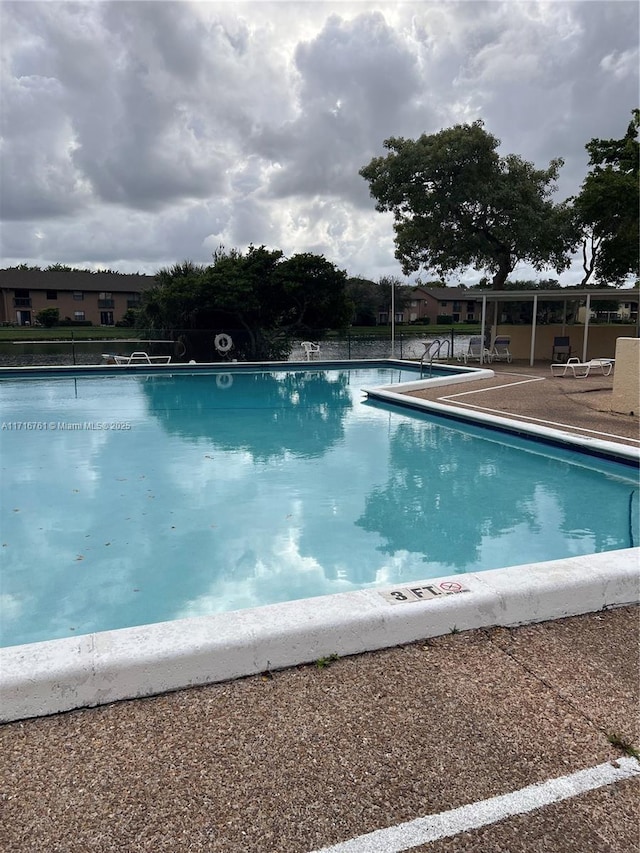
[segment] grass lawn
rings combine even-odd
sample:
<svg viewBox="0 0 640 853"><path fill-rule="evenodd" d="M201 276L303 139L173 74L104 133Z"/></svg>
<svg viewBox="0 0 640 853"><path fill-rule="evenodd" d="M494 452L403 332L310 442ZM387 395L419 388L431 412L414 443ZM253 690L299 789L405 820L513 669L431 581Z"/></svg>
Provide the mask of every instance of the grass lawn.
<svg viewBox="0 0 640 853"><path fill-rule="evenodd" d="M457 334L478 334L481 330L477 324L468 324L458 323L454 325L395 325L395 337L413 337L425 335L450 335L452 330ZM327 334L327 338L362 337L389 339L391 334L391 326L371 326L367 327L353 326L348 329L346 333L337 331L332 331Z"/></svg>
<svg viewBox="0 0 640 853"><path fill-rule="evenodd" d="M52 328L38 327L0 327L0 341L25 341L46 340L50 341L85 340L111 340L115 338L126 339L134 339L138 337L138 333L133 329L124 327L104 326L95 326L67 327L57 326Z"/></svg>

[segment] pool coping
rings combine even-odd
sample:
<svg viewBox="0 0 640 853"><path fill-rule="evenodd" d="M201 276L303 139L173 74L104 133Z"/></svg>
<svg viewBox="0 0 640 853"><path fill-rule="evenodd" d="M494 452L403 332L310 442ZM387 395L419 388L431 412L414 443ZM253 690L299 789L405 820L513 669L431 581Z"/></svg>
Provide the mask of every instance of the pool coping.
<svg viewBox="0 0 640 853"><path fill-rule="evenodd" d="M0 721L7 722L158 694L312 662L324 657L352 655L458 631L499 626L510 627L639 603L640 599L640 547L411 582L405 586L366 589L224 613L96 633L57 640L0 648ZM391 403L536 437L544 442L572 444L589 452L637 465L640 454L635 448L527 424L422 400L382 387L364 391L367 395ZM474 380L493 373L472 368L456 375L392 386L403 391ZM313 362L313 367L336 366L336 362ZM274 370L275 362L264 366Z"/></svg>
<svg viewBox="0 0 640 853"><path fill-rule="evenodd" d="M387 386L362 389L369 399L376 400L398 406L437 415L455 421L470 423L499 432L526 437L548 445L569 447L588 455L625 463L640 468L640 448L595 437L582 435L557 428L461 407L448 403L440 403L411 396L407 392L425 388L425 382L414 381ZM428 388L470 381L468 376L441 378L429 381ZM485 370L484 374L490 373L494 377L494 372ZM471 378L490 378L485 375Z"/></svg>
<svg viewBox="0 0 640 853"><path fill-rule="evenodd" d="M360 590L236 611L0 649L0 721L7 722L143 697L299 665L333 655L353 655L459 631L497 626L512 627L638 603L640 547L522 566L413 582L404 587ZM448 587L463 589L448 594Z"/></svg>

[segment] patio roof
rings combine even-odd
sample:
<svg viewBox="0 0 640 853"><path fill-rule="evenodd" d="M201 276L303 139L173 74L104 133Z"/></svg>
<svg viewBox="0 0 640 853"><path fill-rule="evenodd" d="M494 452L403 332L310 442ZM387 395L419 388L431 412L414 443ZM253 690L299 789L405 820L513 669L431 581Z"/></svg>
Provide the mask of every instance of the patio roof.
<svg viewBox="0 0 640 853"><path fill-rule="evenodd" d="M591 288L572 288L567 287L558 289L542 290L535 290L471 291L476 299L491 302L520 301L554 301L597 300L638 301L640 297L640 288L622 288L618 289L604 288L599 289Z"/></svg>
<svg viewBox="0 0 640 853"><path fill-rule="evenodd" d="M600 289L563 288L550 290L538 290L476 291L477 298L482 302L481 327L481 333L484 340L487 326L487 307L489 303L494 303L494 317L497 310L497 304L501 302L514 301L533 301L530 349L530 365L533 366L534 360L537 318L537 306L539 302L558 301L567 303L571 301L584 301L586 308L584 328L582 361L586 361L588 346L588 338L591 302L601 300L615 300L629 302L638 302L640 298L640 288ZM640 336L640 317L636 320L637 328L637 335ZM497 317L494 324L497 325Z"/></svg>

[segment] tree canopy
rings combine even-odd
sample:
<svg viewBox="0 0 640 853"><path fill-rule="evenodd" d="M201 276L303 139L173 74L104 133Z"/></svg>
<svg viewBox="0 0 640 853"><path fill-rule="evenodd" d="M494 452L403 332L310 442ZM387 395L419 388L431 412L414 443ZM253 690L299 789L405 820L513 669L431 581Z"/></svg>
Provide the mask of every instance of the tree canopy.
<svg viewBox="0 0 640 853"><path fill-rule="evenodd" d="M368 182L378 210L393 212L397 258L407 274L423 267L434 270L441 276L471 266L492 273L492 287L500 290L518 262L527 260L536 270L550 266L559 271L569 266L569 254L576 242L567 205L553 203L551 199L563 160L555 159L542 171L516 155L498 156L499 139L485 131L481 120L471 124L461 125L413 140L389 138L383 144L391 153L374 159L359 172Z"/></svg>
<svg viewBox="0 0 640 853"><path fill-rule="evenodd" d="M638 131L640 124L640 110L636 109L623 139L593 139L585 146L590 156L589 165L593 167L583 182L580 193L574 200L574 208L582 237L584 277L581 284L586 284L594 273L601 284L621 284L628 275L640 275L639 257L640 237L638 185L640 154Z"/></svg>
<svg viewBox="0 0 640 853"><path fill-rule="evenodd" d="M347 293L352 306L351 320L353 325L364 326L370 326L377 325L380 314L385 314L390 318L392 301L396 312L401 312L406 308L411 298L412 287L404 284L397 277L383 276L376 282L359 277L354 277L347 279Z"/></svg>
<svg viewBox="0 0 640 853"><path fill-rule="evenodd" d="M216 333L225 333L233 339L233 358L252 360L286 358L290 352L293 339L301 335L319 336L322 330L347 325L350 313L350 305L346 296L346 274L321 256L305 253L284 259L282 251L250 246L246 254L236 250L215 252L213 265L204 266L187 261L159 271L156 276L157 285L144 294L139 322L143 326L181 339L187 351L183 357L204 360L214 360L213 338Z"/></svg>

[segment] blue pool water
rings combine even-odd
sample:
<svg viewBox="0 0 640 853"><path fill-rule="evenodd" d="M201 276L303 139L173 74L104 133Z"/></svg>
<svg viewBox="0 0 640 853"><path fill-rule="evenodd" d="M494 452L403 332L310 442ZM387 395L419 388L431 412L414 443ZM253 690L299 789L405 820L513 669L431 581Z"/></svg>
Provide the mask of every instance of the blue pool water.
<svg viewBox="0 0 640 853"><path fill-rule="evenodd" d="M637 470L495 432L366 401L360 388L417 378L414 372L365 366L347 369L263 372L123 373L1 380L0 485L0 645L13 645L357 589L629 547L633 542L630 502L637 499Z"/></svg>

